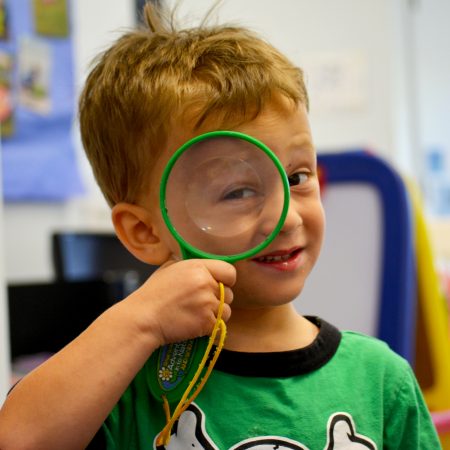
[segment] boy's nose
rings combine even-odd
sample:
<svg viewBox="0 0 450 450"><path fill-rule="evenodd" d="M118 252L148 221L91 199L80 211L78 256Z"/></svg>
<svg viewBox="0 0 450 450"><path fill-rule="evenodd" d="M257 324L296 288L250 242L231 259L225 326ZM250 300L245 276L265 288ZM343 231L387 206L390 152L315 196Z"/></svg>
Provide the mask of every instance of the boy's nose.
<svg viewBox="0 0 450 450"><path fill-rule="evenodd" d="M289 206L287 214L283 225L280 230L280 233L289 233L299 227L303 224L303 219L298 208L295 204L291 199ZM260 227L260 231L263 235L267 237L273 232L277 225L279 221L281 212L274 210L277 208L268 208L264 213L264 217L261 223Z"/></svg>
<svg viewBox="0 0 450 450"><path fill-rule="evenodd" d="M303 225L303 218L300 212L300 208L291 199L289 205L288 212L283 226L280 231L284 233L289 233Z"/></svg>

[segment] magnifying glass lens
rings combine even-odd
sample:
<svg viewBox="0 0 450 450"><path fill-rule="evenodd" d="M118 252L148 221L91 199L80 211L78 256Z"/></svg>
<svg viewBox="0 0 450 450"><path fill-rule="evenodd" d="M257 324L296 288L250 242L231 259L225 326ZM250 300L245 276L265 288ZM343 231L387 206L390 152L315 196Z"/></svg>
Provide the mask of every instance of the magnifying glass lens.
<svg viewBox="0 0 450 450"><path fill-rule="evenodd" d="M261 244L276 227L282 213L284 196L282 179L278 170L271 158L257 146L243 139L232 137L220 136L202 140L192 145L177 159L168 177L166 189L166 210L171 223L183 239L201 251L218 255L232 255L245 252Z"/></svg>

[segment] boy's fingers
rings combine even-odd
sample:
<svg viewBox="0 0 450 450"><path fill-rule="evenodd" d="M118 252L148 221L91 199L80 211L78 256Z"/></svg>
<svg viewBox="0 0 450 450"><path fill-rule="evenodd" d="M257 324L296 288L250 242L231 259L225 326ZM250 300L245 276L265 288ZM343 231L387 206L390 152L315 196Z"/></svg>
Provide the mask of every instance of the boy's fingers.
<svg viewBox="0 0 450 450"><path fill-rule="evenodd" d="M234 266L227 262L218 260L209 259L196 260L206 267L216 281L221 282L225 285L230 286L234 286L236 279L236 270ZM166 268L178 262L183 261L175 256L168 260L158 268L158 270ZM195 261L193 260L184 260L185 261Z"/></svg>
<svg viewBox="0 0 450 450"><path fill-rule="evenodd" d="M233 293L232 289L229 287L225 286L225 303L230 304L232 303L234 294Z"/></svg>
<svg viewBox="0 0 450 450"><path fill-rule="evenodd" d="M232 289L229 287L224 285L224 303L229 305L232 303L234 295ZM216 294L217 299L220 299L220 288L218 282L215 296Z"/></svg>
<svg viewBox="0 0 450 450"><path fill-rule="evenodd" d="M228 263L223 261L217 260L202 260L214 279L218 282L222 282L226 286L232 287L236 281L236 271L235 267Z"/></svg>
<svg viewBox="0 0 450 450"><path fill-rule="evenodd" d="M230 319L231 315L231 309L229 305L225 305L223 309L222 315L222 319L226 322Z"/></svg>

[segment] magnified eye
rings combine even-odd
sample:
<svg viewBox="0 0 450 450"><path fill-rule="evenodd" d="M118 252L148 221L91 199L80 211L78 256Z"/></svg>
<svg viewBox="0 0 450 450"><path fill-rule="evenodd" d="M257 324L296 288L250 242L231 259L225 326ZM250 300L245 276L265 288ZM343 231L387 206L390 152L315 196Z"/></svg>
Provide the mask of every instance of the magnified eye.
<svg viewBox="0 0 450 450"><path fill-rule="evenodd" d="M293 174L288 177L288 181L290 186L295 186L300 185L304 183L308 180L308 174L303 172L298 172Z"/></svg>
<svg viewBox="0 0 450 450"><path fill-rule="evenodd" d="M223 200L236 200L248 198L255 196L256 194L254 190L249 188L241 188L230 191L223 196Z"/></svg>

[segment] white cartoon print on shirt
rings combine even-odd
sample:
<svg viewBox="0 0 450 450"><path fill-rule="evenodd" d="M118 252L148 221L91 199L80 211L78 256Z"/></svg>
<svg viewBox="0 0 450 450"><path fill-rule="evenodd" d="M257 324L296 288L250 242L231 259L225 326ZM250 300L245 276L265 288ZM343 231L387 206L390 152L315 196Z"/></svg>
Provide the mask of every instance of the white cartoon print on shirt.
<svg viewBox="0 0 450 450"><path fill-rule="evenodd" d="M205 426L205 415L197 405L193 403L182 415L173 428L170 443L166 446L157 446L155 438L154 450L184 450L188 449L201 450L220 450L214 443L207 433ZM327 443L324 450L377 450L377 446L371 439L356 433L356 428L351 415L341 412L330 415L327 426ZM273 436L262 436L241 441L228 450L310 450L306 446L298 442L283 437Z"/></svg>
<svg viewBox="0 0 450 450"><path fill-rule="evenodd" d="M329 418L327 427L328 433L328 440L325 450L377 450L377 446L373 441L366 437L356 433L356 429L351 415L344 413L336 413Z"/></svg>

